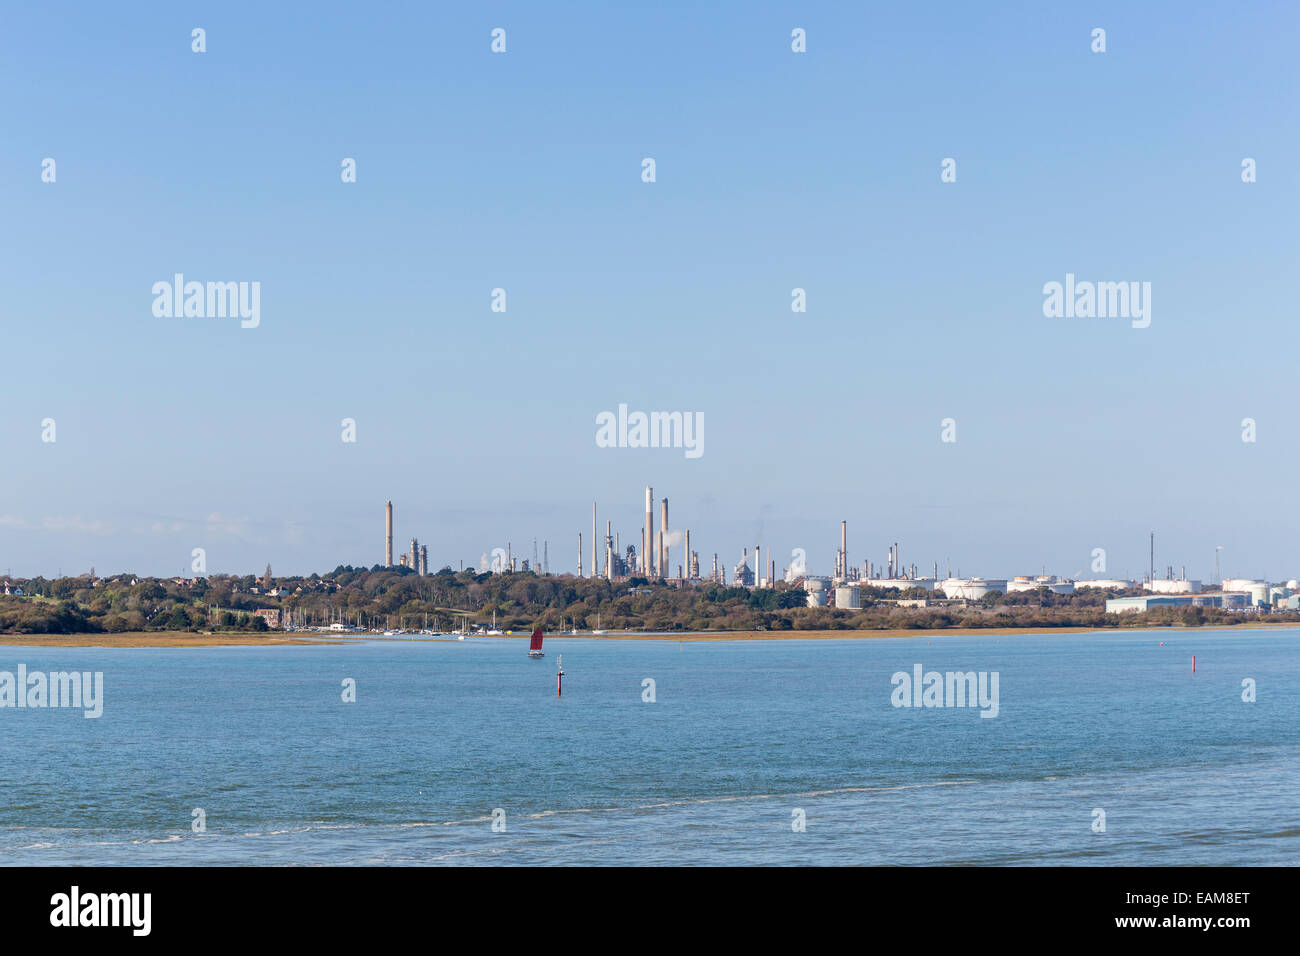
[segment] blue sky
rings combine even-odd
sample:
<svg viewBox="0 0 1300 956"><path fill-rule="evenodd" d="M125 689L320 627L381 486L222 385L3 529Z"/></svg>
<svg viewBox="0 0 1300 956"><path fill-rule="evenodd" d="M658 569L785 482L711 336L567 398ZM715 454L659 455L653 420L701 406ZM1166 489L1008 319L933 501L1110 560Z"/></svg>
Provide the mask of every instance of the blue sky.
<svg viewBox="0 0 1300 956"><path fill-rule="evenodd" d="M664 4L614 11L601 4L313 4L311 13L225 4L25 5L10 11L0 43L4 412L0 425L0 571L180 573L203 546L210 571L297 573L382 560L382 503L395 501L397 539L427 542L432 566L469 564L506 541L530 558L533 538L549 541L551 570L572 570L594 499L628 544L639 534L645 484L671 499L671 526L689 528L706 570L715 550L730 568L743 546L807 551L814 570L830 571L840 519L848 519L850 561L880 561L896 539L905 561L985 575L1088 572L1093 547L1107 549L1109 574L1140 574L1154 528L1158 562L1208 578L1218 544L1225 574L1300 576L1294 485L1297 86L1294 5L1150 4ZM1041 286L1070 272L1084 279L1152 283L1152 326L1134 330L1125 319L1045 319ZM151 286L179 272L196 281L260 281L262 325L246 330L230 319L155 319ZM704 413L706 452L595 447L595 416L618 407ZM942 158L957 159L957 183L940 183ZM357 183L340 182L342 158L357 159ZM790 52L792 28L806 29L808 53ZM792 288L807 289L808 312L791 313ZM1241 182L1242 158L1258 161L1258 183ZM492 28L507 30L507 53L490 52ZM1107 53L1090 52L1092 28L1107 30ZM341 442L341 419L357 420L357 443ZM192 28L206 29L207 53L191 53ZM642 157L656 159L657 182L641 182ZM489 310L495 287L507 289L507 313ZM57 182L41 182L43 158L56 159ZM939 441L946 417L957 420L957 442ZM1257 442L1240 440L1245 417L1257 420ZM56 420L57 441L40 441L44 418Z"/></svg>

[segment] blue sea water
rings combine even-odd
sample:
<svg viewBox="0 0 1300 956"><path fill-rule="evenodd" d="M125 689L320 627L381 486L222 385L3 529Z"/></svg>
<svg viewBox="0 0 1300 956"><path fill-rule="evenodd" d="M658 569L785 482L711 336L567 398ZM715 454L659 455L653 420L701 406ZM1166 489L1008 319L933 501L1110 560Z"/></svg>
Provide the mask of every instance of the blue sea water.
<svg viewBox="0 0 1300 956"><path fill-rule="evenodd" d="M560 864L953 864L998 865L1294 864L1300 856L1300 629L699 643L548 639L545 660L528 660L518 639L192 649L0 648L0 670L103 671L105 704L98 720L73 710L0 709L0 862L7 864ZM979 709L893 707L891 675L920 663L925 670L998 672L999 715L982 719ZM564 656L564 696L555 695L556 654ZM356 703L341 700L346 678L356 680ZM1255 681L1257 701L1241 700L1246 677ZM207 832L191 830L196 807L203 809ZM505 832L492 829L496 809L504 812ZM654 680L654 702L644 700L645 678ZM1095 832L1096 809L1105 812L1105 832Z"/></svg>

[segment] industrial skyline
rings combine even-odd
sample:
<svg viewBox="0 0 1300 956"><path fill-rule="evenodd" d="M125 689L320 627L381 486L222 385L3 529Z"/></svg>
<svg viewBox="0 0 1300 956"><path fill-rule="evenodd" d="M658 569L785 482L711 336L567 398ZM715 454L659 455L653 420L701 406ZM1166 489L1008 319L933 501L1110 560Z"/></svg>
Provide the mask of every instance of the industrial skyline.
<svg viewBox="0 0 1300 956"><path fill-rule="evenodd" d="M763 560L764 543L754 542L751 567L750 545L740 545L740 557L728 578L726 558L713 551L710 574L701 578L700 554L691 548L691 529L685 528L678 539L669 529L668 496L660 498L659 526L656 531L653 486L646 485L644 522L637 531L641 550L632 545L620 554L620 534L608 518L602 543L597 543L599 502L592 502L590 552L584 551L584 532L578 531L576 576L621 581L636 577L682 586L706 583L768 589L780 582L805 586L810 606L860 606L857 590L861 587L942 594L945 598L978 600L993 592L1009 593L1044 588L1060 595L1090 587L1121 589L1138 587L1155 595L1194 595L1206 590L1201 579L1188 576L1186 564L1165 566L1165 577L1156 577L1156 532L1148 532L1148 567L1139 578L1108 573L1105 549L1093 549L1090 575L1049 574L1045 565L1035 574L963 576L946 557L942 576L938 559L932 560L928 576L915 561L904 562L899 541L887 542L882 566L865 556L859 564L850 559L847 518L840 521L838 546L834 551L829 574L820 573L803 548L792 548L789 564L779 565L769 544L767 562ZM515 558L512 541L481 555L477 571L551 573L538 559L538 538L533 538L533 562ZM1218 577L1221 546L1214 546L1215 576L1210 579L1212 588L1248 592L1264 587L1264 603L1269 598L1268 578L1243 577L1225 580ZM402 555L399 564L423 575L430 573L427 544L418 547L413 537L409 556ZM392 567L393 503L385 504L385 568ZM438 566L463 571L466 562L462 559ZM673 563L674 546L681 541L680 562ZM1293 576L1286 579L1290 587L1300 589ZM545 552L549 552L549 540L543 540Z"/></svg>

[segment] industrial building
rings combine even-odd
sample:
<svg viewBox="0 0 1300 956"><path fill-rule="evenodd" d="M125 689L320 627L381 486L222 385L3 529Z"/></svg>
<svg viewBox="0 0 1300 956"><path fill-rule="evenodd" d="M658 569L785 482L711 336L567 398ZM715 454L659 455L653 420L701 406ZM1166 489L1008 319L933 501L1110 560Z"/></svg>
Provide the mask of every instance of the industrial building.
<svg viewBox="0 0 1300 956"><path fill-rule="evenodd" d="M742 552L742 559L735 567L733 573L733 586L740 587L753 587L755 584L755 573L749 569L748 549L744 548Z"/></svg>
<svg viewBox="0 0 1300 956"><path fill-rule="evenodd" d="M1227 579L1222 584L1222 591L1244 592L1251 595L1252 603L1269 603L1271 587L1268 582L1251 579Z"/></svg>
<svg viewBox="0 0 1300 956"><path fill-rule="evenodd" d="M1242 592L1204 592L1195 594L1188 593L1178 594L1158 594L1124 597L1108 599L1106 605L1106 613L1131 613L1144 612L1156 607L1209 607L1233 609L1243 609L1250 606L1248 595Z"/></svg>

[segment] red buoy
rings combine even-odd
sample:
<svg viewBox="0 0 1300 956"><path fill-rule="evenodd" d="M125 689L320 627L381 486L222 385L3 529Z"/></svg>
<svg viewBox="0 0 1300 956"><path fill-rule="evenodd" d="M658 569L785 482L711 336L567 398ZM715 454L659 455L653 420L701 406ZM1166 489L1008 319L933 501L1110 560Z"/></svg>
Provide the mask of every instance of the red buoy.
<svg viewBox="0 0 1300 956"><path fill-rule="evenodd" d="M1192 672L1195 673L1196 665L1196 660L1194 655L1193 654L1192 663Z"/></svg>

